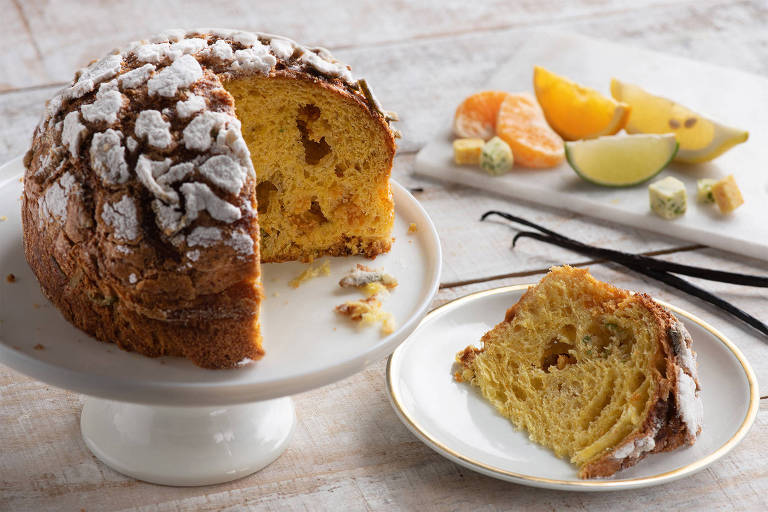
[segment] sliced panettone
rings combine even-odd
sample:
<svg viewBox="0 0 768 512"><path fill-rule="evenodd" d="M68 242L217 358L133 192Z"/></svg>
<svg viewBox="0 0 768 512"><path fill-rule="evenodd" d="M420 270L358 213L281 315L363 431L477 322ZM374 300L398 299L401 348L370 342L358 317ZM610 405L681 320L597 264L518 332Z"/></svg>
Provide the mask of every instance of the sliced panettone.
<svg viewBox="0 0 768 512"><path fill-rule="evenodd" d="M279 36L225 30L169 31L150 40L132 43L79 71L72 82L50 100L24 160L26 169L22 213L26 257L43 290L70 322L97 338L149 356L181 355L206 368L224 368L263 355L259 330L259 313L262 296L260 261L310 260L323 254L375 256L390 249L394 213L389 181L395 146L390 114L383 112L364 81L353 79L350 70L321 48L308 48Z"/></svg>
<svg viewBox="0 0 768 512"><path fill-rule="evenodd" d="M596 280L585 270L565 266L552 268L539 284L531 288L507 311L505 320L482 337L482 348L468 347L456 356L461 369L455 375L457 381L469 381L506 417L518 428L526 430L532 440L550 448L560 457L566 457L578 467L580 478L604 477L635 464L648 454L672 450L684 444L693 444L701 430L702 408L691 337L683 325L666 309L644 294L634 294Z"/></svg>

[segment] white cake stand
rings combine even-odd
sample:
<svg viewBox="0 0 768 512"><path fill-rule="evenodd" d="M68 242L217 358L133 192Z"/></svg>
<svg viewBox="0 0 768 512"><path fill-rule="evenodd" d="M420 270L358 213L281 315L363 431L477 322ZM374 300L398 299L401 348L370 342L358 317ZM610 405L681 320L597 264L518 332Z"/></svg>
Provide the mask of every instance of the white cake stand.
<svg viewBox="0 0 768 512"><path fill-rule="evenodd" d="M295 290L287 284L307 266L299 263L269 264L263 267L266 298L262 311L262 326L266 356L260 361L232 370L204 370L178 358L147 358L95 340L68 323L44 297L23 255L20 209L22 163L19 158L0 168L0 219L0 271L0 362L15 370L52 385L88 395L81 416L81 431L88 448L104 463L123 474L152 483L185 486L216 484L240 478L266 467L286 449L295 424L294 407L290 395L338 381L389 355L418 325L438 288L442 253L435 227L417 201L399 184L392 182L396 213L392 251L371 261L360 257L330 258L331 276L311 279ZM382 335L377 327L359 328L334 312L334 305L363 296L359 292L340 288L336 282L358 262L384 269L398 279L400 285L382 301L384 309L393 313L399 327L391 335ZM4 277L12 272L17 280L10 284ZM417 226L416 233L408 233L411 222Z"/></svg>

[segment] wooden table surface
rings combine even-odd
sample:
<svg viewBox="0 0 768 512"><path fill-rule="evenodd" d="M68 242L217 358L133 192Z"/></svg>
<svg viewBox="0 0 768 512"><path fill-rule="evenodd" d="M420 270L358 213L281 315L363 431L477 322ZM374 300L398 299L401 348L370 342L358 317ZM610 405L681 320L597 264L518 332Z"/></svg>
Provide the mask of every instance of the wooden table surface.
<svg viewBox="0 0 768 512"><path fill-rule="evenodd" d="M437 224L444 250L442 285L433 306L473 291L538 280L551 264L588 264L596 277L673 302L717 326L740 347L754 367L764 395L768 393L768 340L698 300L622 269L532 241L510 251L511 230L501 224L476 222L481 213L494 207L519 214L592 243L637 252L662 254L665 259L744 272L765 273L767 263L568 213L412 177L413 155L442 125L460 99L477 90L512 53L504 40L534 28L561 29L768 75L768 5L767 1L655 0L560 0L473 2L449 0L418 2L359 0L353 3L279 0L207 2L149 0L128 2L86 1L0 0L0 164L24 152L46 99L81 66L114 47L170 27L224 26L284 34L302 42L326 46L372 84L383 106L401 113L403 133L393 175L407 186L424 188L417 196ZM535 489L487 478L447 461L417 440L398 420L386 399L383 360L346 380L296 396L298 423L290 448L276 462L254 475L228 484L195 488L162 487L135 481L104 466L86 448L78 431L82 396L39 383L0 365L0 510L127 510L160 511L273 509L278 510L476 510L519 509L532 510L598 510L635 509L768 510L768 396L763 397L755 426L731 454L700 473L669 485L627 492L584 494ZM707 283L706 287L762 319L768 319L768 291Z"/></svg>

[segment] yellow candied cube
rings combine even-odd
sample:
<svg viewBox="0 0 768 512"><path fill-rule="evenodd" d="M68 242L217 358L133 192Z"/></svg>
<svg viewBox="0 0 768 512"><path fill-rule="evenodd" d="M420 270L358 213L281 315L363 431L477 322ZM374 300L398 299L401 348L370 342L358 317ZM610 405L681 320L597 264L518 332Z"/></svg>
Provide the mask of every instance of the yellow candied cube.
<svg viewBox="0 0 768 512"><path fill-rule="evenodd" d="M711 191L715 201L722 213L730 213L744 203L744 200L733 175L732 174L713 184Z"/></svg>
<svg viewBox="0 0 768 512"><path fill-rule="evenodd" d="M480 138L461 138L453 141L454 157L455 163L458 165L480 165L482 152L485 141Z"/></svg>

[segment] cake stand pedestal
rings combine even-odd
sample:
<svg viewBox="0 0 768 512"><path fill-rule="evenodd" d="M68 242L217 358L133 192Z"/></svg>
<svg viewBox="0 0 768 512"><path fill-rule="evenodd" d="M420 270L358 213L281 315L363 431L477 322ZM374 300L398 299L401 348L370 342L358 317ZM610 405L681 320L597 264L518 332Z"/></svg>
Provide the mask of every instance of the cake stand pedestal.
<svg viewBox="0 0 768 512"><path fill-rule="evenodd" d="M296 420L290 396L343 379L386 357L418 326L438 288L441 264L440 244L434 226L417 201L399 183L391 182L396 212L391 251L371 261L361 257L329 258L331 275L314 279L295 289L288 284L307 267L299 262L263 265L265 296L260 317L266 355L260 360L229 370L205 370L179 358L147 358L95 340L68 323L46 299L24 258L19 207L2 210L8 221L0 223L0 270L16 275L15 283L0 286L0 363L46 383L88 396L81 417L81 431L87 447L104 463L123 474L153 483L184 486L216 484L240 478L267 466L287 448ZM384 309L392 313L399 327L384 337L377 328L360 328L334 312L335 305L363 297L357 290L341 289L336 283L359 263L382 269L396 277L400 283L390 296L381 297ZM19 158L0 168L0 205L17 205L23 187L19 180L23 167ZM417 233L409 232L410 223L417 225Z"/></svg>
<svg viewBox="0 0 768 512"><path fill-rule="evenodd" d="M140 480L163 485L188 486L217 484L241 478L264 468L280 456L287 447L295 426L295 413L292 399L287 397L246 404L217 407L168 407L134 404L88 397L81 414L81 431L86 444L93 454L110 467L121 473Z"/></svg>

